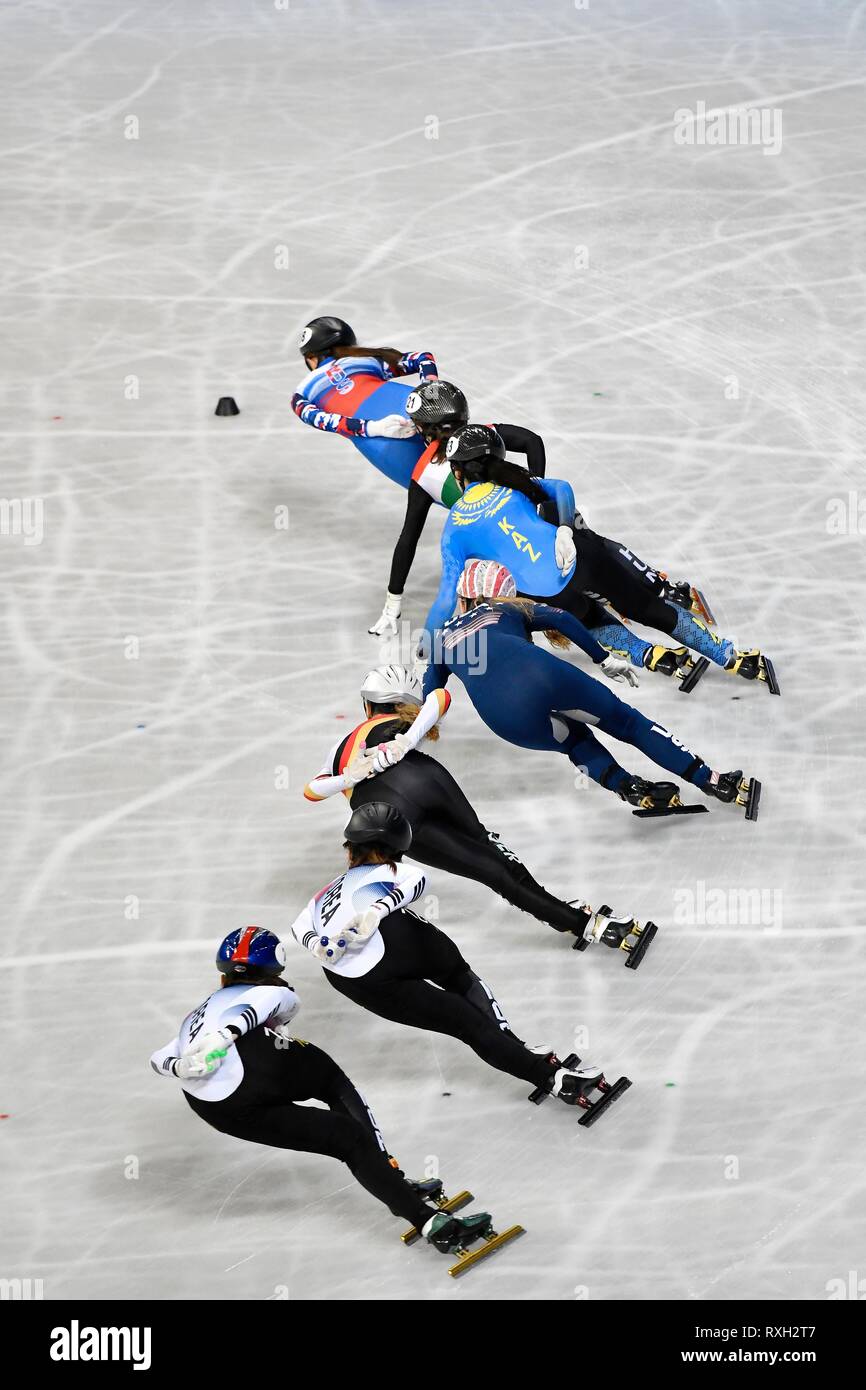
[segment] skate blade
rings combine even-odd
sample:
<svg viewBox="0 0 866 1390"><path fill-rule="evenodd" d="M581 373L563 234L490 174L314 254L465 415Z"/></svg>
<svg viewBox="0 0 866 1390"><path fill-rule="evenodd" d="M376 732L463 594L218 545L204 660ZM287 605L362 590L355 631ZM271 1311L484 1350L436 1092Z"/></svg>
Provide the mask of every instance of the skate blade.
<svg viewBox="0 0 866 1390"><path fill-rule="evenodd" d="M779 696L781 693L773 662L768 657L762 657L762 669L758 677L766 683L771 694Z"/></svg>
<svg viewBox="0 0 866 1390"><path fill-rule="evenodd" d="M600 1100L589 1103L585 1113L578 1122L582 1127L589 1127L601 1118L602 1114L631 1087L632 1081L623 1075L603 1094Z"/></svg>
<svg viewBox="0 0 866 1390"><path fill-rule="evenodd" d="M528 1099L534 1104L538 1105L549 1096L550 1091L543 1087L537 1087L529 1094ZM574 1069L579 1065L580 1059L577 1054L569 1054L561 1063L562 1067L569 1069Z"/></svg>
<svg viewBox="0 0 866 1390"><path fill-rule="evenodd" d="M703 805L688 805L681 804L674 806L649 808L645 809L639 808L632 811L633 815L639 818L655 818L676 815L698 814L707 812L709 808Z"/></svg>
<svg viewBox="0 0 866 1390"><path fill-rule="evenodd" d="M435 1204L437 1210L449 1213L457 1212L475 1200L471 1192L464 1190L452 1198L438 1201ZM422 1236L418 1229L413 1227L401 1234L401 1241L407 1245L411 1245Z"/></svg>
<svg viewBox="0 0 866 1390"><path fill-rule="evenodd" d="M703 593L699 589L692 587L691 591L692 601L692 611L697 613L700 616L711 626L716 626L716 621Z"/></svg>
<svg viewBox="0 0 866 1390"><path fill-rule="evenodd" d="M625 963L626 968L634 970L638 968L645 954L658 931L657 925L651 922L647 922L642 931L635 946L631 948L626 948L627 956Z"/></svg>
<svg viewBox="0 0 866 1390"><path fill-rule="evenodd" d="M466 1271L488 1257L503 1246L524 1234L526 1229L519 1225L515 1225L500 1233L491 1231L481 1246L473 1251L462 1249L457 1252L457 1262L449 1268L449 1275L453 1278L461 1277Z"/></svg>
<svg viewBox="0 0 866 1390"><path fill-rule="evenodd" d="M745 820L750 821L756 821L758 817L762 786L759 780L753 778L746 781L741 782L736 801L737 805L745 810Z"/></svg>
<svg viewBox="0 0 866 1390"><path fill-rule="evenodd" d="M710 665L708 658L700 657L692 666L684 668L686 672L680 679L679 693L691 693Z"/></svg>

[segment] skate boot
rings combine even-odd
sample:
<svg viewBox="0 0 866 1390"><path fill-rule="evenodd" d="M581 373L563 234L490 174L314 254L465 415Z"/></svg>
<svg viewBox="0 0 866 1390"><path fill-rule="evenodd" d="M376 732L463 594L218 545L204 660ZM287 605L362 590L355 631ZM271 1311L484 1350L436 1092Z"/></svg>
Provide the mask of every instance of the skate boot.
<svg viewBox="0 0 866 1390"><path fill-rule="evenodd" d="M670 648L660 645L654 645L645 653L644 664L645 668L669 676L676 676L685 667L689 666L693 662L689 650L684 646L676 648Z"/></svg>
<svg viewBox="0 0 866 1390"><path fill-rule="evenodd" d="M646 818L675 815L692 814L705 811L705 807L684 804L681 800L676 784L669 782L652 782L634 775L629 775L621 784L617 791L617 795L637 809L632 813L640 818Z"/></svg>
<svg viewBox="0 0 866 1390"><path fill-rule="evenodd" d="M579 1066L579 1058L565 1059L570 1064L559 1069L554 1075L551 1082L550 1094L562 1100L565 1104L578 1107L586 1112L579 1121L579 1125L589 1127L631 1086L631 1081L623 1075L612 1085L607 1082L601 1070L593 1066ZM599 1099L592 1101L589 1096L596 1090L601 1093Z"/></svg>
<svg viewBox="0 0 866 1390"><path fill-rule="evenodd" d="M773 663L761 653L759 649L751 649L747 651L736 651L734 657L723 667L727 673L752 681L756 680L766 682L771 694L780 695L780 690Z"/></svg>
<svg viewBox="0 0 866 1390"><path fill-rule="evenodd" d="M644 926L631 916L614 916L609 906L604 906L593 915L585 930L586 941L602 943L612 949L626 952L626 967L637 969L658 930L656 924L648 921Z"/></svg>
<svg viewBox="0 0 866 1390"><path fill-rule="evenodd" d="M687 611L700 617L710 625L715 627L715 619L702 592L687 581L674 581L664 574L659 575L664 581L664 588L661 597L668 600Z"/></svg>
<svg viewBox="0 0 866 1390"><path fill-rule="evenodd" d="M406 1178L406 1185L424 1201L438 1204L444 1193L444 1187L441 1179L435 1178L420 1180L414 1180Z"/></svg>
<svg viewBox="0 0 866 1390"><path fill-rule="evenodd" d="M589 1065L571 1069L561 1067L554 1075L551 1090L551 1094L569 1105L579 1105L584 1108L588 1103L588 1097L604 1078L601 1069Z"/></svg>
<svg viewBox="0 0 866 1390"><path fill-rule="evenodd" d="M458 1217L446 1212L438 1212L423 1227L422 1233L426 1240L443 1254L452 1254L472 1241L485 1236L492 1226L492 1217L487 1213L478 1213L463 1217Z"/></svg>
<svg viewBox="0 0 866 1390"><path fill-rule="evenodd" d="M736 770L728 773L711 772L710 779L701 787L706 795L717 799L726 804L734 803L745 811L745 819L752 821L757 820L761 791L761 782L753 778L744 778L742 770Z"/></svg>
<svg viewBox="0 0 866 1390"><path fill-rule="evenodd" d="M524 1228L517 1224L500 1233L494 1231L491 1216L486 1213L477 1213L464 1218L455 1217L442 1212L433 1216L423 1229L423 1236L441 1253L456 1256L456 1263L449 1268L449 1274L455 1278L511 1241L524 1234ZM476 1242L481 1242L477 1249L470 1251L467 1247Z"/></svg>

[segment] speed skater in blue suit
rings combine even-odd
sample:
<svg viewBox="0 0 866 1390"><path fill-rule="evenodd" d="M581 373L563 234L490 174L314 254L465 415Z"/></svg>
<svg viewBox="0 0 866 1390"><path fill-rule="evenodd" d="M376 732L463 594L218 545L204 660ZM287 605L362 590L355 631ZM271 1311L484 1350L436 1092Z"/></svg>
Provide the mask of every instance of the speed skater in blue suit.
<svg viewBox="0 0 866 1390"><path fill-rule="evenodd" d="M440 587L425 623L426 639L453 614L458 579L469 558L495 559L513 572L520 595L554 603L581 620L607 649L629 657L633 665L672 675L691 662L690 649L731 673L750 679L767 679L765 661L759 650L738 651L733 640L717 635L705 622L668 598L662 578L623 545L573 525L576 508L570 483L554 478L532 478L506 460L504 447L494 428L470 423L450 436L445 455L463 495L451 508L441 535L442 571ZM640 638L602 604L606 599L621 615L665 632L682 644L678 649L657 645Z"/></svg>
<svg viewBox="0 0 866 1390"><path fill-rule="evenodd" d="M609 653L574 615L546 604L518 598L513 575L496 561L472 560L466 565L458 584L460 614L434 633L432 656L424 676L423 696L444 687L450 675L457 675L481 719L496 735L522 748L563 752L585 775L642 811L663 814L683 809L677 786L671 782L651 782L626 771L594 733L594 729L635 747L665 770L718 800L748 807L746 783L740 770L719 774L661 724L652 721L574 665L533 644L532 633L543 630L555 645L576 644L611 679L638 684L628 660Z"/></svg>

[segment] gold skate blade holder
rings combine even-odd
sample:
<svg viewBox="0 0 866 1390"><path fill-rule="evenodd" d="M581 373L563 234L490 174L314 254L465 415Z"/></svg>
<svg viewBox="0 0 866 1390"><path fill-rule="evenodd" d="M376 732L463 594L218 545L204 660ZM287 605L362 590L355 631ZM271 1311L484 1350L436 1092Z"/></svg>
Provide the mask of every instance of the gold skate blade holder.
<svg viewBox="0 0 866 1390"><path fill-rule="evenodd" d="M488 1257L498 1249L525 1233L525 1228L519 1225L515 1225L500 1233L490 1230L480 1246L473 1250L462 1248L457 1251L457 1262L449 1268L449 1275L453 1278L457 1278L463 1275L467 1270Z"/></svg>
<svg viewBox="0 0 866 1390"><path fill-rule="evenodd" d="M434 1203L438 1211L453 1213L459 1211L474 1200L473 1194L467 1190L458 1193L451 1199L441 1198ZM401 1234L401 1241L407 1245L411 1245L422 1236L418 1229L413 1227Z"/></svg>

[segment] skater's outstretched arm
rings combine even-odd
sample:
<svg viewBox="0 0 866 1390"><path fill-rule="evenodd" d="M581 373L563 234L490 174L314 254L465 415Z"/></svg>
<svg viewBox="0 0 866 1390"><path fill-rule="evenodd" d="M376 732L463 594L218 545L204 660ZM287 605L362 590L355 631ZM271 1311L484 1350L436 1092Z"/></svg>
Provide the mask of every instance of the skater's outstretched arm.
<svg viewBox="0 0 866 1390"><path fill-rule="evenodd" d="M298 418L305 424L315 429L351 437L367 437L367 421L356 417L347 417L335 412L325 411L297 391L291 398L291 408Z"/></svg>
<svg viewBox="0 0 866 1390"><path fill-rule="evenodd" d="M599 666L610 654L606 651L579 619L561 609L542 603L535 603L527 620L531 631L554 630L560 632L586 653Z"/></svg>
<svg viewBox="0 0 866 1390"><path fill-rule="evenodd" d="M493 426L499 434L508 452L523 454L526 458L527 471L536 478L545 478L546 456L544 442L541 436L526 428L508 424L498 423Z"/></svg>

